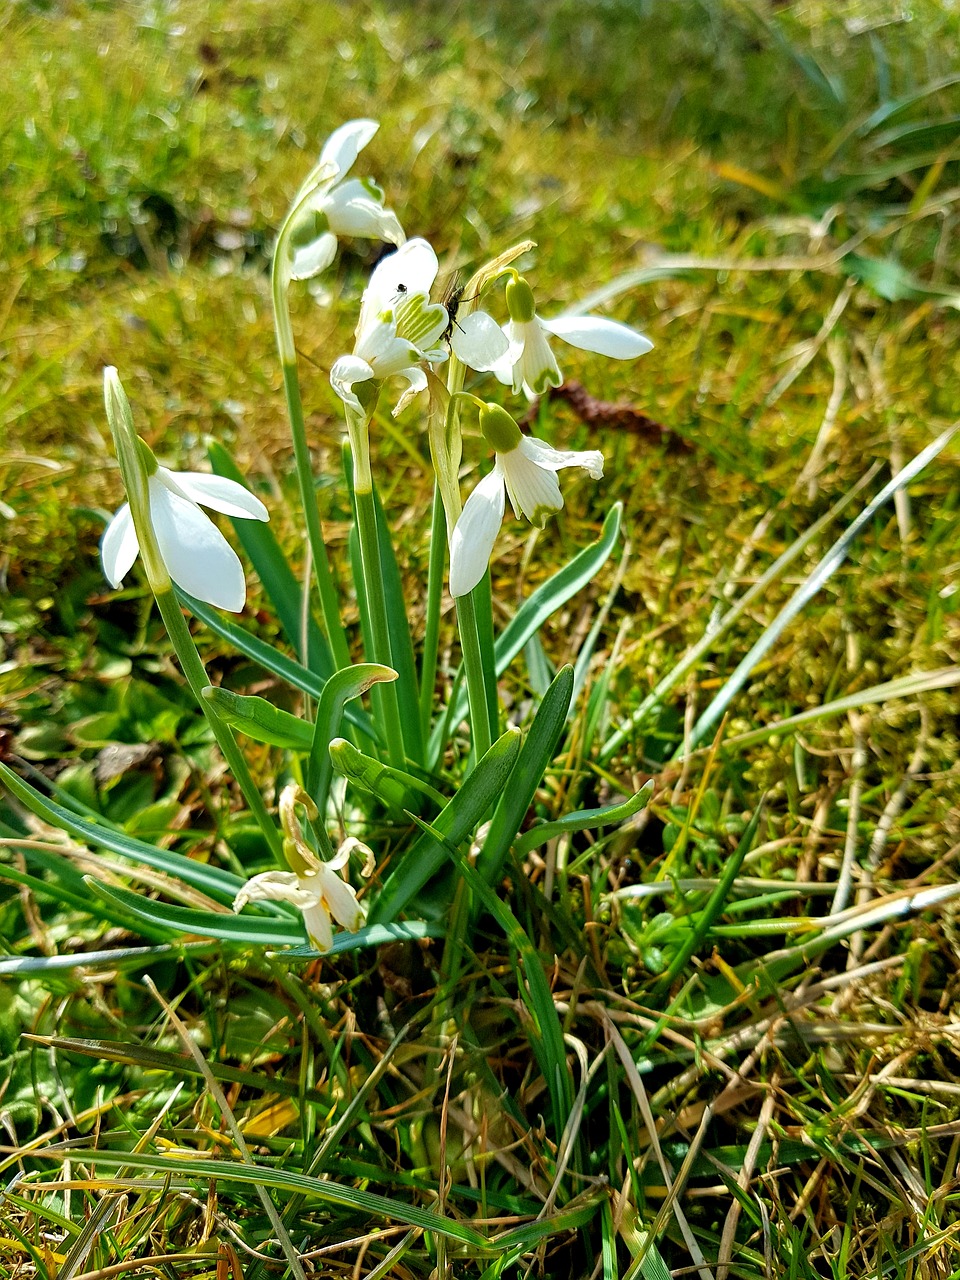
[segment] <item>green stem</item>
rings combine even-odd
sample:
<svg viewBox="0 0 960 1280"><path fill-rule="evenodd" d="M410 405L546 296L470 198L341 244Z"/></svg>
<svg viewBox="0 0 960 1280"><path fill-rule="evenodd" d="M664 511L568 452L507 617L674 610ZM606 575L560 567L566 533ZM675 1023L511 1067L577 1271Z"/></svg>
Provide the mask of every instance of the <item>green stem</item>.
<svg viewBox="0 0 960 1280"><path fill-rule="evenodd" d="M306 525L308 541L319 593L322 614L335 667L339 669L350 665L349 649L339 613L338 600L324 540L316 499L316 492L307 439L285 282L275 259L272 280L272 288L275 324L300 494Z"/></svg>
<svg viewBox="0 0 960 1280"><path fill-rule="evenodd" d="M386 609L383 593L383 582L375 506L372 491L358 488L355 492L358 535L368 617L373 645L372 661L392 667L393 663ZM381 707L389 761L394 767L403 769L406 763L401 719L396 689L393 683L378 685L376 692Z"/></svg>
<svg viewBox="0 0 960 1280"><path fill-rule="evenodd" d="M287 864L283 854L280 832L270 816L262 796L251 775L246 761L229 728L221 719L211 704L202 695L202 691L210 682L174 592L170 589L156 594L158 608L182 670L199 705L210 724L221 751L263 833L265 839L279 866L286 870Z"/></svg>
<svg viewBox="0 0 960 1280"><path fill-rule="evenodd" d="M475 760L481 759L493 742L492 729L488 712L488 700L485 673L477 625L476 611L472 594L459 597L456 601L458 627L466 677Z"/></svg>
<svg viewBox="0 0 960 1280"><path fill-rule="evenodd" d="M439 488L435 483L432 509L425 627L420 682L420 710L423 741L427 741L429 735L438 660L440 622L444 574L446 561L446 534L443 507Z"/></svg>

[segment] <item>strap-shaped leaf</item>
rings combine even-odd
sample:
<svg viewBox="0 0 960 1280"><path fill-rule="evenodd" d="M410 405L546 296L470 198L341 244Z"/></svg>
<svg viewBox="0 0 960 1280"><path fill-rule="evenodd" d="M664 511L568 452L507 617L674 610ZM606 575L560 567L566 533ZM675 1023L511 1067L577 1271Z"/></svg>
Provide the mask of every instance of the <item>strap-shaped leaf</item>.
<svg viewBox="0 0 960 1280"><path fill-rule="evenodd" d="M447 842L455 848L468 837L494 804L506 784L520 749L520 731L511 728L491 746L454 796L434 819L430 826ZM426 831L402 857L397 867L386 881L370 913L370 922L383 923L391 922L413 897L445 864L447 857L444 847L433 834Z"/></svg>
<svg viewBox="0 0 960 1280"><path fill-rule="evenodd" d="M574 683L574 669L568 665L560 669L548 689L530 727L506 786L499 800L477 863L477 871L489 885L499 880L508 853L551 760L554 756L567 719Z"/></svg>
<svg viewBox="0 0 960 1280"><path fill-rule="evenodd" d="M428 783L410 774L382 763L365 754L344 738L337 738L329 744L329 756L336 771L390 807L402 810L408 805L411 791L424 795L441 809L446 802L446 798Z"/></svg>
<svg viewBox="0 0 960 1280"><path fill-rule="evenodd" d="M527 831L517 838L515 845L518 856L522 856L553 838L565 833L612 825L624 822L641 810L649 800L655 786L651 779L627 801L598 808L574 811L557 820L543 823Z"/></svg>
<svg viewBox="0 0 960 1280"><path fill-rule="evenodd" d="M236 624L223 617L215 610L176 588L178 598L192 614L239 652L285 681L290 686L317 700L322 694L325 682L295 660L280 652L275 647L252 635ZM345 714L347 719L373 742L379 738L372 720L360 708L348 707Z"/></svg>
<svg viewBox="0 0 960 1280"><path fill-rule="evenodd" d="M307 789L314 797L321 813L325 811L327 793L332 772L329 750L330 743L340 735L344 710L348 702L359 697L377 683L392 682L397 679L397 672L390 667L375 663L359 663L335 673L326 683L318 703L315 724L311 737L309 762L307 776Z"/></svg>
<svg viewBox="0 0 960 1280"><path fill-rule="evenodd" d="M408 758L419 763L424 759L419 704L419 686L410 627L405 607L402 581L391 536L377 488L374 483L373 494L377 520L377 530L392 663L398 675L397 692L401 717L405 752Z"/></svg>
<svg viewBox="0 0 960 1280"><path fill-rule="evenodd" d="M299 958L314 958L321 954L308 944L305 928L300 917L284 910L285 919L260 917L251 913L238 914L203 911L156 901L124 889L106 886L89 877L85 877L88 887L98 896L121 907L130 915L167 931L260 946L282 946L290 948L284 955ZM408 924L367 926L355 933L339 932L334 937L330 955L400 940L429 936L437 927L412 921Z"/></svg>
<svg viewBox="0 0 960 1280"><path fill-rule="evenodd" d="M203 698L212 705L219 715L228 725L256 741L290 750L310 751L313 736L313 727L298 717L277 707L265 699L257 696L237 694L221 687L207 686L202 691Z"/></svg>
<svg viewBox="0 0 960 1280"><path fill-rule="evenodd" d="M515 656L555 611L592 580L608 558L618 539L623 504L615 503L606 516L599 539L582 550L564 567L533 592L502 631L495 644L495 666L497 677L503 672ZM450 717L442 717L431 739L430 759L435 760L443 748L445 725L460 723L467 714L467 697L462 682L453 686L458 690Z"/></svg>
<svg viewBox="0 0 960 1280"><path fill-rule="evenodd" d="M44 796L0 762L0 779L15 796L36 816L76 838L99 848L104 848L121 856L154 868L202 890L217 901L230 904L245 880L228 871L205 865L175 852L162 849L129 836L115 829L85 819Z"/></svg>

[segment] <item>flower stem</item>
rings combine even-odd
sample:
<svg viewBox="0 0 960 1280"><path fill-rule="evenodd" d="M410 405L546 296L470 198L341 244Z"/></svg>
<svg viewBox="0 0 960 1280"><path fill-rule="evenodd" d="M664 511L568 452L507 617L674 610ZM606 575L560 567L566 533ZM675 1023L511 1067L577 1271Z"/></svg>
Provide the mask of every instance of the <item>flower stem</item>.
<svg viewBox="0 0 960 1280"><path fill-rule="evenodd" d="M425 627L420 680L420 701L422 740L427 741L429 735L438 660L440 619L446 554L445 518L439 488L435 483L432 508Z"/></svg>
<svg viewBox="0 0 960 1280"><path fill-rule="evenodd" d="M307 440L288 302L282 275L274 263L272 286L275 326L300 494L311 557L316 577L323 619L335 667L339 669L350 665L349 649L340 617L337 596L322 531Z"/></svg>
<svg viewBox="0 0 960 1280"><path fill-rule="evenodd" d="M385 666L394 666L383 590L383 579L377 525L376 511L372 489L356 489L354 494L356 506L357 528L369 626L373 647L372 660ZM393 683L377 684L374 695L381 707L389 761L395 767L403 769L406 763L402 726L396 689Z"/></svg>
<svg viewBox="0 0 960 1280"><path fill-rule="evenodd" d="M190 688L210 724L219 747L226 761L262 831L265 839L279 866L285 870L287 866L283 853L280 833L270 816L262 796L251 775L245 759L228 727L222 720L212 705L202 695L202 691L210 682L174 592L170 589L155 594L156 601L167 632Z"/></svg>

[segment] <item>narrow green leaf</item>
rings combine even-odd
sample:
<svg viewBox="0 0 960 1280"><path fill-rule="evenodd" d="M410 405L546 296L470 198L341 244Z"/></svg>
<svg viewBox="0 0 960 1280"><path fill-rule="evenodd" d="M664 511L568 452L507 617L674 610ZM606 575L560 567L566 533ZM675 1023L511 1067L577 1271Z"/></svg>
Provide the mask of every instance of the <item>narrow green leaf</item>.
<svg viewBox="0 0 960 1280"><path fill-rule="evenodd" d="M277 707L265 699L257 696L239 694L213 685L204 687L202 694L205 701L209 702L228 725L256 741L290 750L309 751L313 736L313 728L298 717Z"/></svg>
<svg viewBox="0 0 960 1280"><path fill-rule="evenodd" d="M424 795L441 809L446 803L446 797L427 783L406 772L397 770L366 755L344 738L336 738L329 744L329 756L336 771L389 806L402 811L408 803L411 791Z"/></svg>
<svg viewBox="0 0 960 1280"><path fill-rule="evenodd" d="M418 679L413 646L405 605L403 585L388 524L376 485L373 492L377 524L377 531L392 664L397 673L397 696L399 703L405 750L408 759L419 763L423 762L423 745L420 716Z"/></svg>
<svg viewBox="0 0 960 1280"><path fill-rule="evenodd" d="M207 605L177 589L178 600L198 619L217 635L226 640L239 652L280 678L293 688L315 699L321 697L325 681L299 663L225 618ZM359 708L347 707L345 717L371 741L377 741L378 734L370 718Z"/></svg>
<svg viewBox="0 0 960 1280"><path fill-rule="evenodd" d="M565 726L573 691L574 671L568 664L560 670L545 694L524 741L508 782L500 797L477 863L478 872L489 885L499 881L507 855L550 762L553 758Z"/></svg>
<svg viewBox="0 0 960 1280"><path fill-rule="evenodd" d="M136 918L178 933L215 938L263 946L304 944L307 933L301 922L286 912L287 919L249 914L235 915L231 912L204 911L160 902L128 890L103 884L88 876L84 879L91 892L105 901L117 904Z"/></svg>
<svg viewBox="0 0 960 1280"><path fill-rule="evenodd" d="M511 728L490 747L458 791L434 819L433 830L455 847L470 835L492 806L506 784L520 749L520 731ZM426 833L407 851L385 883L370 913L370 922L385 923L392 921L418 891L443 867L447 856L442 845L433 834Z"/></svg>
<svg viewBox="0 0 960 1280"><path fill-rule="evenodd" d="M522 857L531 850L566 832L580 831L625 822L645 806L653 792L654 784L651 779L627 801L598 808L574 811L554 821L544 823L525 832L516 839L515 846L518 857Z"/></svg>
<svg viewBox="0 0 960 1280"><path fill-rule="evenodd" d="M287 641L309 669L323 680L333 674L334 666L326 640L312 615L307 620L307 654L302 653L303 627L302 613L303 605L302 588L290 568L278 542L266 522L241 519L232 521L236 535L272 604ZM246 481L227 451L219 443L212 443L207 450L211 465L216 473L242 484Z"/></svg>
<svg viewBox="0 0 960 1280"><path fill-rule="evenodd" d="M340 671L328 679L318 702L315 725L311 737L306 789L314 796L321 813L325 811L332 766L329 754L329 744L340 735L345 706L348 702L361 696L377 683L395 681L398 673L391 668L377 663L360 663Z"/></svg>
<svg viewBox="0 0 960 1280"><path fill-rule="evenodd" d="M580 552L564 567L533 592L502 631L495 644L495 668L497 676L503 673L516 655L554 612L591 581L612 552L618 537L623 504L615 503L606 516L599 539ZM444 726L448 723L459 724L467 714L467 698L465 689L460 683L450 717L441 717L440 723L431 740L430 760L435 760L443 748Z"/></svg>
<svg viewBox="0 0 960 1280"><path fill-rule="evenodd" d="M37 1158L82 1160L89 1166L128 1167L155 1173L178 1184L187 1179L197 1179L205 1186L214 1180L275 1189L346 1208L363 1215L364 1219L397 1221L439 1235L486 1255L494 1251L486 1237L466 1224L421 1208L351 1186L342 1185L327 1178L315 1178L286 1167L193 1157L177 1152L169 1154L111 1150L94 1146L38 1149L32 1153Z"/></svg>
<svg viewBox="0 0 960 1280"><path fill-rule="evenodd" d="M230 904L244 882L242 878L228 871L202 864L175 852L160 849L116 830L81 817L42 795L0 762L0 779L17 798L36 816L78 839L156 869L202 890L217 901Z"/></svg>
<svg viewBox="0 0 960 1280"><path fill-rule="evenodd" d="M63 906L69 906L88 914L91 906L89 895L82 883L82 878L74 868L69 868L70 876L57 877L54 881L49 881L0 863L0 880L23 886L42 898L51 900ZM12 960L0 960L0 974L36 971L43 971L50 959L74 961L72 957L26 957ZM129 930L134 922L129 913L107 905L103 911L96 913L98 918L106 920L117 927ZM169 933L166 929L150 931L148 937L166 939ZM81 893L72 887L73 876L81 882ZM86 963L82 954L75 963ZM45 864L49 867L53 860L51 855L47 855L49 861ZM25 850L25 854L30 855L37 851Z"/></svg>
<svg viewBox="0 0 960 1280"><path fill-rule="evenodd" d="M527 983L520 983L520 993L532 1021L528 1029L530 1043L551 1097L556 1135L558 1141L569 1118L574 1103L574 1086L567 1062L562 1028L541 958L522 926L507 904L483 880L478 871L453 843L440 832L438 825L432 826L415 817L413 821L435 840L438 849L451 859L469 889L502 928L512 948L517 952Z"/></svg>
<svg viewBox="0 0 960 1280"><path fill-rule="evenodd" d="M728 859L721 876L703 909L697 916L695 923L675 953L668 968L658 981L658 989L666 989L682 971L707 934L714 921L721 912L743 862L752 845L764 807L761 802L752 816L733 855Z"/></svg>

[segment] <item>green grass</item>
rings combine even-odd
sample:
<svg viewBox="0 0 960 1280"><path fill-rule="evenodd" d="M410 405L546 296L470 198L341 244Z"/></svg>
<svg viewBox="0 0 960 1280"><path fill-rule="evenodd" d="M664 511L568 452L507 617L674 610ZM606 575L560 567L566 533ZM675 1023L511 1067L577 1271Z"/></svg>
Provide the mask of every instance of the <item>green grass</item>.
<svg viewBox="0 0 960 1280"><path fill-rule="evenodd" d="M107 591L95 555L103 517L121 498L99 392L102 365L118 364L143 434L162 459L203 467L208 438L224 443L271 504L276 535L293 549L295 488L266 280L271 236L323 138L340 121L369 113L383 124L357 171L377 173L409 231L427 235L452 265L470 265L528 235L539 241L534 270L547 315L656 264L646 283L611 291L608 312L646 330L657 346L640 364L604 367L567 348L562 367L602 400L627 402L690 446L675 452L626 426L584 424L566 403L542 405L542 435L605 451L606 480L571 490L566 514L540 536L508 523L493 570L503 616L596 533L612 500L623 499L630 550L588 677L579 752L558 763L534 801L540 817L611 801L653 775L654 799L639 824L530 851L483 916L477 946L453 957L440 938L353 952L322 963L267 957L242 945L154 941L143 957L120 909L92 928L82 873L128 887L130 865L63 843L4 808L0 940L32 967L0 972L1 1277L83 1275L153 1257L156 1275L269 1277L287 1268L256 1184L272 1194L291 1244L328 1275L652 1277L702 1264L744 1278L960 1275L955 1232L960 1142L955 905L893 915L896 892L954 881L960 799L955 688L889 698L757 740L770 723L889 681L960 662L956 444L864 529L846 562L749 678L722 731L755 738L676 760L684 735L779 608L887 477L958 416L957 130L960 18L945 5L871 6L661 3L371 6L184 2L176 5L10 4L0 16L6 77L0 110L0 521L0 697L4 745L131 836L166 830L169 847L238 872L260 855L135 574L120 594ZM345 563L348 498L339 479L340 418L324 371L347 344L372 247L362 241L339 259L318 308L304 289L294 302L310 437L334 564ZM723 610L876 462L881 472L608 759L601 745ZM416 408L380 431L384 508L403 532L401 566L409 598L423 593L430 479ZM848 844L890 919L820 940ZM543 637L552 661L572 659L614 582L612 567L594 592L573 598ZM203 631L208 661L226 688L278 696L260 668ZM220 1101L142 981L146 971L179 1015L225 1094ZM530 693L523 663L514 663L502 691L518 710ZM268 639L277 626L255 594L243 624ZM280 767L266 746L251 761L262 778ZM244 1166L224 1105L240 1125L253 1165ZM83 970L53 963L82 951L98 953Z"/></svg>

